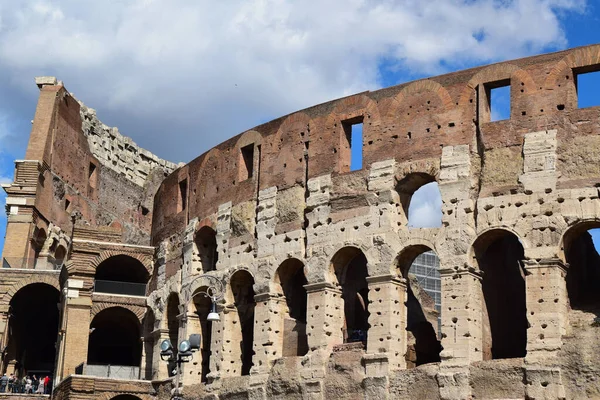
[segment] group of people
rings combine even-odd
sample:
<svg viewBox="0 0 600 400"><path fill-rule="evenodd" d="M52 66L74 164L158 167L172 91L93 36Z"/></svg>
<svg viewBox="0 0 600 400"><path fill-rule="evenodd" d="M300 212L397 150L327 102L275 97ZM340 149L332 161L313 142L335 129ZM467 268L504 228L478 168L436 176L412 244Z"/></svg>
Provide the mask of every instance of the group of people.
<svg viewBox="0 0 600 400"><path fill-rule="evenodd" d="M50 394L50 377L48 376L38 378L36 375L27 375L21 378L16 377L13 373L7 376L7 374L3 374L0 378L0 393L11 392L9 393L46 394Z"/></svg>

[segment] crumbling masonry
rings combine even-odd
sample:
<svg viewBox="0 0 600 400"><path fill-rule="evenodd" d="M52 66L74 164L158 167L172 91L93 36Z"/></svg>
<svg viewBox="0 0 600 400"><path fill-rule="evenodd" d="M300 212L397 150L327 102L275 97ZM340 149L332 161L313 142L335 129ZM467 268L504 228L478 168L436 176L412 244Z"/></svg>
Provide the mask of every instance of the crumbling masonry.
<svg viewBox="0 0 600 400"><path fill-rule="evenodd" d="M600 227L600 107L579 108L576 77L600 69L600 46L596 45L481 67L355 95L315 106L258 126L219 145L185 165L178 166L157 158L97 119L95 112L79 102L55 78L37 78L40 95L25 159L16 161L14 183L6 185L8 221L0 281L0 339L4 372L46 371L53 374L56 399L169 398L174 367L161 360L158 347L163 338L178 342L193 333L203 334L201 348L182 369L183 392L190 398L370 399L397 398L587 398L600 396L598 314L600 310L600 260L587 230ZM441 228L408 228L408 207L416 189L436 181L443 199ZM431 250L440 258L441 314L408 270L417 256ZM202 274L216 276L227 288L217 307L221 321L207 322L211 301L197 294L210 283ZM27 334L36 324L19 317L50 303L44 338L38 349ZM492 89L510 85L510 118L492 122ZM351 171L351 152L362 150L362 168ZM351 143L351 130L362 123L362 143Z"/></svg>

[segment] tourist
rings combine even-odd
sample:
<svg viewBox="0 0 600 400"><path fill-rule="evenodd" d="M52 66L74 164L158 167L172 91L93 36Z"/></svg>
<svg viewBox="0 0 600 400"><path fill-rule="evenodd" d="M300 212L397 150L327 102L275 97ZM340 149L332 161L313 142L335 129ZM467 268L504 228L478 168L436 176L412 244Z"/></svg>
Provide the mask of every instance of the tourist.
<svg viewBox="0 0 600 400"><path fill-rule="evenodd" d="M38 381L38 386L36 391L34 392L37 394L44 394L44 387L45 389L44 381L44 377L40 377Z"/></svg>
<svg viewBox="0 0 600 400"><path fill-rule="evenodd" d="M14 391L15 377L13 373L11 373L8 379L8 392L12 393Z"/></svg>
<svg viewBox="0 0 600 400"><path fill-rule="evenodd" d="M46 375L44 379L44 386L45 394L50 394L50 379L48 375Z"/></svg>
<svg viewBox="0 0 600 400"><path fill-rule="evenodd" d="M27 376L23 379L25 379L25 392L26 394L30 394L33 393L32 382L32 380L30 376Z"/></svg>
<svg viewBox="0 0 600 400"><path fill-rule="evenodd" d="M0 379L0 393L2 393L6 392L6 388L8 384L8 377L5 372L1 378Z"/></svg>

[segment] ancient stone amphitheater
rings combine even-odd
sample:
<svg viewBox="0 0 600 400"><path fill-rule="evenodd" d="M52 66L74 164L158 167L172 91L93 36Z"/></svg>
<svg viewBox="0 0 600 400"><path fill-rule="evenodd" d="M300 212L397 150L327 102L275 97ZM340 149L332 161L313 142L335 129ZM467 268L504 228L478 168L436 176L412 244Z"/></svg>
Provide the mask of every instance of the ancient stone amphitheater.
<svg viewBox="0 0 600 400"><path fill-rule="evenodd" d="M16 161L14 183L6 185L8 221L0 281L0 325L3 372L53 374L55 399L167 399L179 380L185 398L236 399L596 398L600 396L600 318L600 260L588 231L600 226L600 107L580 108L578 77L600 70L600 46L590 46L466 70L338 99L260 125L222 143L187 164L178 166L157 158L97 119L95 111L78 102L55 78L37 78L40 94L25 159ZM407 215L414 192L435 181L442 198L440 227L411 229ZM174 365L161 360L159 343L166 338L175 344L196 332L202 335L201 348L178 374ZM215 276L225 289L216 304L221 321L206 321L212 302L200 293L214 281L205 275ZM493 94L502 86L510 89L510 113L498 121ZM431 265L413 267L426 254Z"/></svg>

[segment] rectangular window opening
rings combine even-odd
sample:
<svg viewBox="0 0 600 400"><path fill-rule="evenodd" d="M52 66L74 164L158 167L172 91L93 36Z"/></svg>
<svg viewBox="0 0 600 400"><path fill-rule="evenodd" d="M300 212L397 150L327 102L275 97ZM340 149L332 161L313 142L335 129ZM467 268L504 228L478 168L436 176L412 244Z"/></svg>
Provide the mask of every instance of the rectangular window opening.
<svg viewBox="0 0 600 400"><path fill-rule="evenodd" d="M186 209L187 193L187 179L185 179L179 182L179 193L177 205L177 211L178 213Z"/></svg>
<svg viewBox="0 0 600 400"><path fill-rule="evenodd" d="M92 188L96 188L96 180L97 182L96 173L96 165L92 163L90 163L89 166L88 174L88 178L89 186Z"/></svg>
<svg viewBox="0 0 600 400"><path fill-rule="evenodd" d="M490 122L505 120L510 119L511 111L511 91L510 80L503 80L497 82L486 84L485 89L487 97L489 110Z"/></svg>
<svg viewBox="0 0 600 400"><path fill-rule="evenodd" d="M349 171L355 171L363 169L363 121L361 116L359 119L344 122L343 126L349 149L348 155L349 157Z"/></svg>
<svg viewBox="0 0 600 400"><path fill-rule="evenodd" d="M574 75L576 86L577 94L578 108L584 108L600 106L600 87L600 65L595 65L593 66L587 67L574 71Z"/></svg>
<svg viewBox="0 0 600 400"><path fill-rule="evenodd" d="M241 172L242 174L240 181L242 181L253 177L254 161L254 144L251 144L241 148L241 152L243 164L243 168Z"/></svg>

